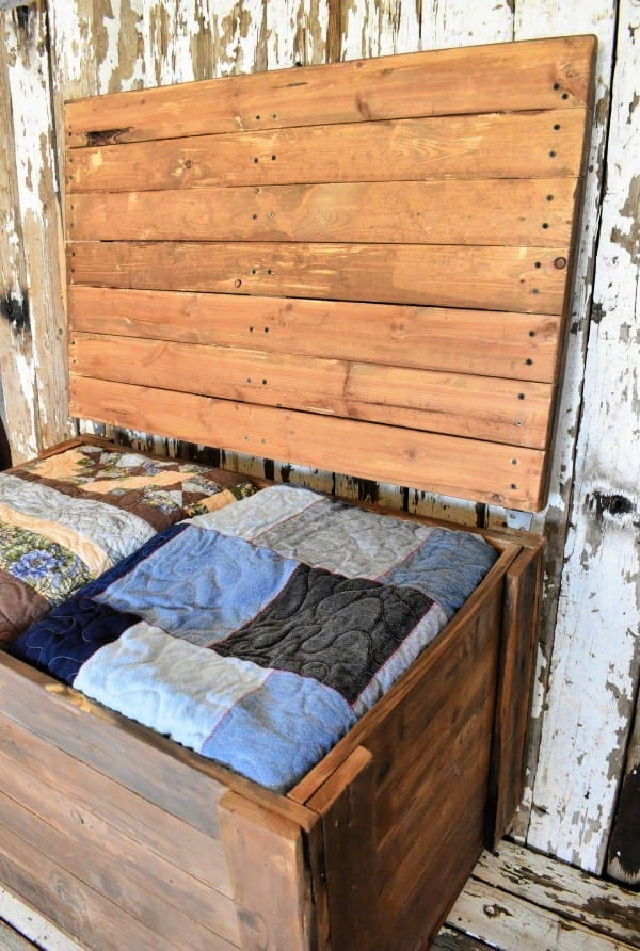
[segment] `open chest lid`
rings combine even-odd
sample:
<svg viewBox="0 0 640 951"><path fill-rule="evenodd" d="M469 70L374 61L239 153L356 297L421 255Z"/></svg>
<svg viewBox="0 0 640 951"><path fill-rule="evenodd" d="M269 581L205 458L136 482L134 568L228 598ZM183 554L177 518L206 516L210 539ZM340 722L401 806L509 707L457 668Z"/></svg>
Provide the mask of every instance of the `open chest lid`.
<svg viewBox="0 0 640 951"><path fill-rule="evenodd" d="M550 446L578 231L581 186L590 124L595 37L582 36L413 54L224 78L80 100L66 103L66 211L72 414L191 441L525 510L545 505Z"/></svg>

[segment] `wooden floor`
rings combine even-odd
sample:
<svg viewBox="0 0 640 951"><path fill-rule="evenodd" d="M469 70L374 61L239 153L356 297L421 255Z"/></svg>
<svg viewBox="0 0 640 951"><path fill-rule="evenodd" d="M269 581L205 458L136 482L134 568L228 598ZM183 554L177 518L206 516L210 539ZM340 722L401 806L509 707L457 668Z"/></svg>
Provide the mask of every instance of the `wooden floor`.
<svg viewBox="0 0 640 951"><path fill-rule="evenodd" d="M640 893L625 890L543 856L504 841L496 855L485 853L434 945L434 951L484 951L489 948L504 951L629 951L640 948ZM0 887L0 929L0 951L32 951L35 947L48 951L83 951L70 937L61 933L49 922Z"/></svg>

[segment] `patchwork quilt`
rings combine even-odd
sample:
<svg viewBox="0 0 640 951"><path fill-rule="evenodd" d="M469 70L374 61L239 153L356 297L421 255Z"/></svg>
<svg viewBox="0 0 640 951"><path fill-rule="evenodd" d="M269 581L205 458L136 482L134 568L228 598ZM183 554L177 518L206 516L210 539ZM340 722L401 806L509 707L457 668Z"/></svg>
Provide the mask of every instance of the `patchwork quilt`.
<svg viewBox="0 0 640 951"><path fill-rule="evenodd" d="M256 490L230 473L169 459L159 460L133 452L90 445L82 445L24 466L0 473L0 646L8 643L67 596L140 547L157 532L183 518L214 510Z"/></svg>
<svg viewBox="0 0 640 951"><path fill-rule="evenodd" d="M11 651L98 701L274 790L286 791L306 773L392 685L430 643L478 585L497 558L496 551L479 537L376 514L292 486L273 486L224 509L170 527L98 579L91 582L20 637Z"/></svg>

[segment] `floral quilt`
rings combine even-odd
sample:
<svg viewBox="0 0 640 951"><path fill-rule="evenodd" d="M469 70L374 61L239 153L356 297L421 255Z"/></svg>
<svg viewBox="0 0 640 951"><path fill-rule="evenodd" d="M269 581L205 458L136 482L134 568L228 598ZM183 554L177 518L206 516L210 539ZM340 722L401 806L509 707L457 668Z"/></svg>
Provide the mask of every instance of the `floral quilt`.
<svg viewBox="0 0 640 951"><path fill-rule="evenodd" d="M81 445L15 469L0 472L0 645L10 643L27 627L76 590L140 547L151 537L181 519L213 511L256 491L250 483L224 471L177 460L153 458L128 450L89 445Z"/></svg>
<svg viewBox="0 0 640 951"><path fill-rule="evenodd" d="M492 567L498 553L480 537L373 513L291 486L272 486L227 508L172 526L33 625L14 644L12 652L91 697L270 788L288 790L366 713L430 644Z"/></svg>

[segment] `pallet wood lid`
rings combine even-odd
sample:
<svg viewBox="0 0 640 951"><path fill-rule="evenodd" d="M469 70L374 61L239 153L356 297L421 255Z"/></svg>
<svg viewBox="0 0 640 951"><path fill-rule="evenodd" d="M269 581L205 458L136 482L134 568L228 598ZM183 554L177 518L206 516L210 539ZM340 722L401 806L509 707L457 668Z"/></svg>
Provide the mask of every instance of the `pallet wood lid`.
<svg viewBox="0 0 640 951"><path fill-rule="evenodd" d="M595 38L567 37L268 72L79 100L66 105L66 171L71 393L71 411L78 415L225 448L528 510L544 506L549 451L579 215L581 180L588 138Z"/></svg>

